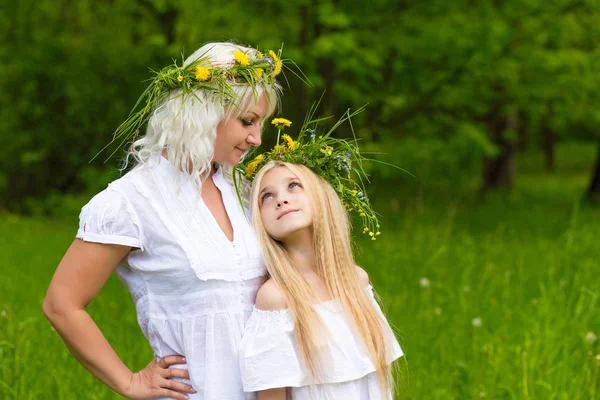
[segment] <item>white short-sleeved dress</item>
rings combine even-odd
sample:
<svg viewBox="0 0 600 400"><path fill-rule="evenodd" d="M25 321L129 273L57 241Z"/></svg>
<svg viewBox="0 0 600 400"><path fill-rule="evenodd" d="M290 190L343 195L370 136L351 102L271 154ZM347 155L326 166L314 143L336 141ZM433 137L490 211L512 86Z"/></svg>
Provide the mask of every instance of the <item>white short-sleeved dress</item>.
<svg viewBox="0 0 600 400"><path fill-rule="evenodd" d="M288 388L288 399L299 400L379 400L392 398L392 393L383 393L376 370L362 341L335 300L314 305L329 335L321 351L320 378L316 384L308 372L302 360L301 351L297 342L292 319L288 310L266 311L254 308L240 346L240 368L245 392L253 392L275 388ZM368 290L385 325L388 341L389 363L404 355L378 304L374 298L371 285Z"/></svg>
<svg viewBox="0 0 600 400"><path fill-rule="evenodd" d="M258 289L263 282L266 273L255 234L239 202L234 188L224 177L221 169L211 177L219 189L234 230L234 240L229 241L203 201L200 193L187 174L176 169L168 160L156 154L150 166L138 167L110 184L108 188L98 194L82 209L77 237L89 242L120 244L136 248L115 271L131 293L136 306L138 322L156 355L162 357L173 354L185 355L187 364L175 367L189 369L190 380L181 380L193 386L198 394L190 394L190 399L217 400L231 400L254 399L252 394L244 394L239 370L238 351L246 323L251 314Z"/></svg>

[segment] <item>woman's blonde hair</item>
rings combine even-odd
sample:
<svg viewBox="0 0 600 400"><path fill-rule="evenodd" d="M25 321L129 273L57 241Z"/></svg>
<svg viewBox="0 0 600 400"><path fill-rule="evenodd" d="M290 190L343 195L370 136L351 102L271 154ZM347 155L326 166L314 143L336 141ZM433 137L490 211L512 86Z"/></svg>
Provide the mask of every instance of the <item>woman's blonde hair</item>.
<svg viewBox="0 0 600 400"><path fill-rule="evenodd" d="M389 362L391 345L386 339L384 324L375 305L359 280L351 247L350 224L346 210L334 189L325 180L305 166L272 160L262 168L253 181L250 198L252 221L258 235L269 276L283 292L291 315L293 319L298 342L307 367L317 383L320 374L318 358L319 354L314 349L314 344L319 343L320 319L313 305L314 296L311 287L295 266L283 244L269 236L262 221L260 211L260 186L264 176L274 169L284 167L288 169L299 178L311 202L313 233L313 244L317 273L323 280L332 296L350 318L363 341L374 365L385 393L393 390L394 383Z"/></svg>
<svg viewBox="0 0 600 400"><path fill-rule="evenodd" d="M278 84L274 86L263 84L256 85L255 90L248 84L232 84L232 88L237 95L237 99L232 99L227 103L219 101L217 97L205 90L195 90L193 95L182 96L182 89L170 91L151 113L146 133L135 141L125 160L124 170L129 160L133 159L136 165L147 165L153 154L166 150L169 159L175 167L183 171L190 171L192 181L201 185L202 179L211 168L218 124L230 118L244 115L259 97L264 94L269 104L269 109L262 122L268 119L279 105L281 88ZM235 63L233 51L238 50L254 57L256 53L255 49L226 42L224 43L208 43L198 49L184 61L185 66L202 57L213 65L226 65ZM226 176L231 182L231 177L233 166L222 166Z"/></svg>

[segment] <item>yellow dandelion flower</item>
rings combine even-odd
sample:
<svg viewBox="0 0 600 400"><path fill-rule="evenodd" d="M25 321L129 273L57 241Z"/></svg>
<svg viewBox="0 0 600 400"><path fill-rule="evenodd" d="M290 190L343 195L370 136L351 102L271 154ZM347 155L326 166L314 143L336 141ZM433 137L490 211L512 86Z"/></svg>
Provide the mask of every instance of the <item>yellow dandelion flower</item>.
<svg viewBox="0 0 600 400"><path fill-rule="evenodd" d="M356 196L358 192L356 191L358 190L352 190L351 192L353 196ZM369 228L364 228L367 229Z"/></svg>
<svg viewBox="0 0 600 400"><path fill-rule="evenodd" d="M246 177L249 178L253 175L257 168L260 164L265 158L265 154L260 154L256 157L247 165L246 170Z"/></svg>
<svg viewBox="0 0 600 400"><path fill-rule="evenodd" d="M250 64L248 55L238 50L234 50L233 54L236 61L238 63L243 66L247 66Z"/></svg>
<svg viewBox="0 0 600 400"><path fill-rule="evenodd" d="M371 240L373 240L373 241L377 239L374 237L373 236Z"/></svg>
<svg viewBox="0 0 600 400"><path fill-rule="evenodd" d="M247 165L245 175L248 180L254 173L259 163L254 161L250 163Z"/></svg>
<svg viewBox="0 0 600 400"><path fill-rule="evenodd" d="M363 212L361 212L360 215L361 217L365 217L367 215Z"/></svg>
<svg viewBox="0 0 600 400"><path fill-rule="evenodd" d="M287 143L288 147L290 150L294 150L299 147L299 142L294 141L289 135L285 134L283 136L282 134L282 139L284 139Z"/></svg>
<svg viewBox="0 0 600 400"><path fill-rule="evenodd" d="M258 51L256 53L256 58L260 59L264 58L264 56L262 52Z"/></svg>
<svg viewBox="0 0 600 400"><path fill-rule="evenodd" d="M277 61L276 62L276 66L274 71L272 75L274 77L275 77L281 72L282 68L282 62L283 61L279 60Z"/></svg>
<svg viewBox="0 0 600 400"><path fill-rule="evenodd" d="M209 78L210 74L210 72L208 68L202 66L198 66L196 69L196 73L195 76L197 80L201 81L205 81Z"/></svg>
<svg viewBox="0 0 600 400"><path fill-rule="evenodd" d="M257 73L258 77L262 77L264 70L261 68L255 68L255 72Z"/></svg>
<svg viewBox="0 0 600 400"><path fill-rule="evenodd" d="M271 50L269 50L269 54L273 61L275 62L279 61L279 58L275 52Z"/></svg>
<svg viewBox="0 0 600 400"><path fill-rule="evenodd" d="M369 230L369 228L365 227L363 231L366 232L370 231Z"/></svg>
<svg viewBox="0 0 600 400"><path fill-rule="evenodd" d="M375 235L378 236L381 234L379 231L378 232L377 231Z"/></svg>
<svg viewBox="0 0 600 400"><path fill-rule="evenodd" d="M370 237L371 236L374 236L374 233L373 232L369 232Z"/></svg>
<svg viewBox="0 0 600 400"><path fill-rule="evenodd" d="M177 79L180 83L183 79L183 78L180 74L177 78Z"/></svg>
<svg viewBox="0 0 600 400"><path fill-rule="evenodd" d="M292 122L284 118L274 118L271 123L275 126L279 128L287 127L291 126Z"/></svg>

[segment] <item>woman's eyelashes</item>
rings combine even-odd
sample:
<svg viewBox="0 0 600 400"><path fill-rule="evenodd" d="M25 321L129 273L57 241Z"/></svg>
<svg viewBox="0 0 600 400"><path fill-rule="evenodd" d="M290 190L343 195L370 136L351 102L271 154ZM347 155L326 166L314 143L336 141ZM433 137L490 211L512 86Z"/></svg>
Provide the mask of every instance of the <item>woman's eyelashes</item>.
<svg viewBox="0 0 600 400"><path fill-rule="evenodd" d="M242 118L241 117L241 121L244 126L251 126L253 125L253 121L251 120L246 119Z"/></svg>

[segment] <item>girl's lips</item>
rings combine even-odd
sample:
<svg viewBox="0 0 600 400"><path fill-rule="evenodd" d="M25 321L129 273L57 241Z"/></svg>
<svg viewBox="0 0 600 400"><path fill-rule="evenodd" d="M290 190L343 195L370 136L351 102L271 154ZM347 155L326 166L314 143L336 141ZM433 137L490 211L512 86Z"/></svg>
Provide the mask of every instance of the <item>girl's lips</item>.
<svg viewBox="0 0 600 400"><path fill-rule="evenodd" d="M284 216L291 213L299 211L300 210L295 209L293 210L288 210L279 215L278 220Z"/></svg>

